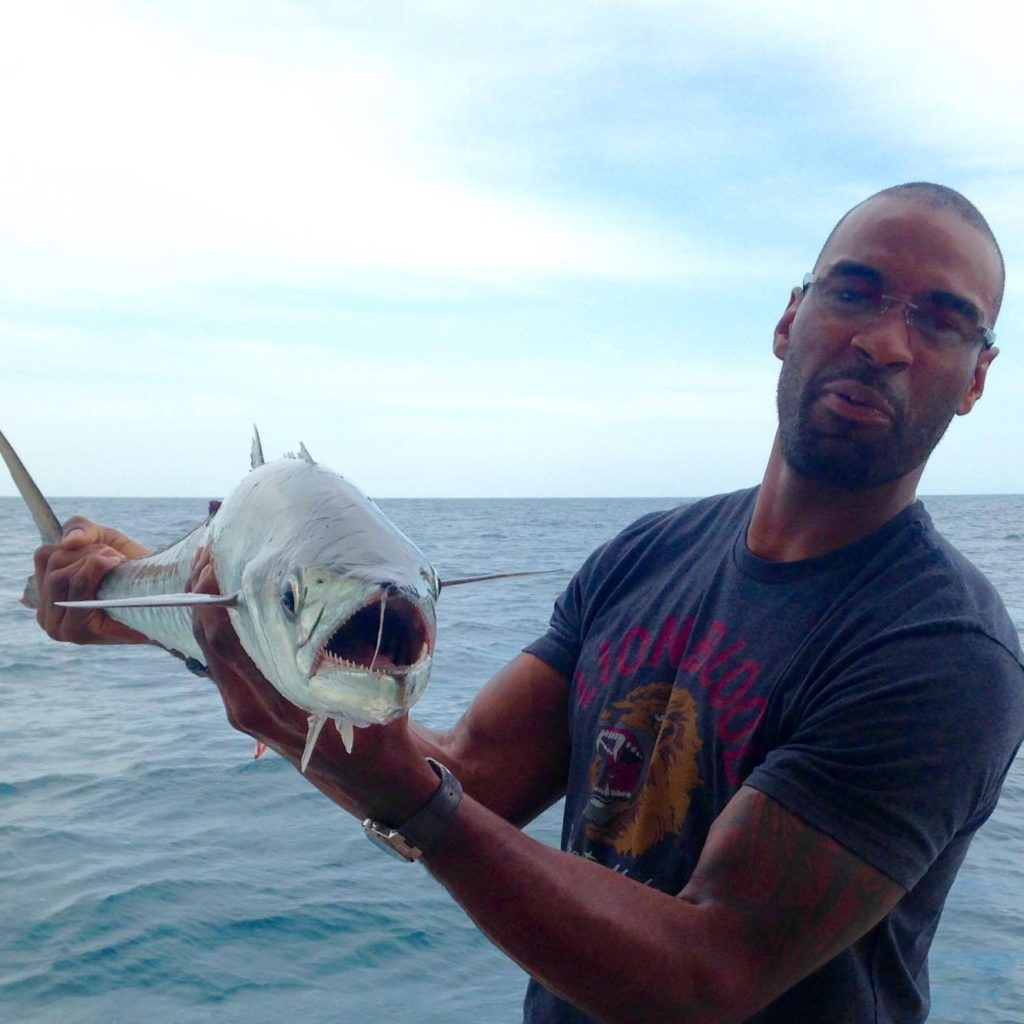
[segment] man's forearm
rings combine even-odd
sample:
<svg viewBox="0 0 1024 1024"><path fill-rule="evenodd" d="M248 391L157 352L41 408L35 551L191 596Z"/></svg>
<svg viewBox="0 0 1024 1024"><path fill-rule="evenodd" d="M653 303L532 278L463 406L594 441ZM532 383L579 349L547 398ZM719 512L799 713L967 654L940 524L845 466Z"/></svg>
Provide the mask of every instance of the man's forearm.
<svg viewBox="0 0 1024 1024"><path fill-rule="evenodd" d="M650 888L596 864L536 842L471 799L466 799L442 844L427 860L428 869L450 892L491 941L548 988L599 1020L610 1022L688 1021L720 1024L743 1019L714 989L721 988L712 949L702 942L712 924L705 909Z"/></svg>
<svg viewBox="0 0 1024 1024"><path fill-rule="evenodd" d="M717 1024L742 1021L851 945L888 914L906 892L898 884L763 793L743 786L713 825L691 879L678 896L666 894L588 860L542 846L473 801L467 799L439 847L427 859L428 867L491 939L547 987L600 1020L611 1022L701 1022Z"/></svg>

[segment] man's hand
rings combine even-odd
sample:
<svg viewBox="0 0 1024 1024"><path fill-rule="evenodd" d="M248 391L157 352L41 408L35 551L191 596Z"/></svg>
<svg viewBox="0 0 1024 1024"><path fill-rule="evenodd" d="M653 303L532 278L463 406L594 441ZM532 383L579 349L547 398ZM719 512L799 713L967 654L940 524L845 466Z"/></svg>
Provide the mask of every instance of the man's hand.
<svg viewBox="0 0 1024 1024"><path fill-rule="evenodd" d="M425 804L437 787L437 779L414 740L406 716L386 725L356 728L353 752L346 752L337 731L330 721L323 728L305 776L332 800L358 816L371 816L397 825L403 823ZM206 658L210 676L218 687L230 725L272 748L298 767L306 741L309 714L283 697L264 676L242 648L225 608L193 608L194 632ZM199 551L187 586L195 593L219 594L209 550Z"/></svg>
<svg viewBox="0 0 1024 1024"><path fill-rule="evenodd" d="M145 557L150 552L117 530L96 524L82 517L73 517L66 523L61 543L54 545L44 545L34 552L35 581L39 597L36 620L53 639L82 644L143 644L151 642L147 637L114 620L100 609L70 609L57 606L56 601L94 600L102 579L124 560Z"/></svg>

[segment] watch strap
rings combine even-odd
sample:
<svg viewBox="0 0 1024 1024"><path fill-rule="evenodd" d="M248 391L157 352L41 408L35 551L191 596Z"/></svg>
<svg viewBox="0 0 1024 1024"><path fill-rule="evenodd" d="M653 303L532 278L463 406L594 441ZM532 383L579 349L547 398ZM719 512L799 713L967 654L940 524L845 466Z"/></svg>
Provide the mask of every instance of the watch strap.
<svg viewBox="0 0 1024 1024"><path fill-rule="evenodd" d="M441 782L430 800L403 825L396 829L367 817L362 824L368 837L408 861L414 861L432 852L457 812L462 796L462 788L459 782L446 766L428 756L427 761Z"/></svg>

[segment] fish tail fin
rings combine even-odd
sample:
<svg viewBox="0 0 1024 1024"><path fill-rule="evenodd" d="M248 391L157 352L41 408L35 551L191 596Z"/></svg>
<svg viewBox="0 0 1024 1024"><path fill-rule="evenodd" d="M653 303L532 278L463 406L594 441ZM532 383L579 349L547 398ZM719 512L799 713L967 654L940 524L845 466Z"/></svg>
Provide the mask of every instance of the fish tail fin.
<svg viewBox="0 0 1024 1024"><path fill-rule="evenodd" d="M30 576L27 580L25 586L22 596L19 600L22 605L31 609L35 609L39 607L39 595L37 585L34 576Z"/></svg>
<svg viewBox="0 0 1024 1024"><path fill-rule="evenodd" d="M0 431L0 452L22 497L26 503L40 533L43 542L47 544L55 544L60 542L63 531L62 525L19 457L4 435Z"/></svg>

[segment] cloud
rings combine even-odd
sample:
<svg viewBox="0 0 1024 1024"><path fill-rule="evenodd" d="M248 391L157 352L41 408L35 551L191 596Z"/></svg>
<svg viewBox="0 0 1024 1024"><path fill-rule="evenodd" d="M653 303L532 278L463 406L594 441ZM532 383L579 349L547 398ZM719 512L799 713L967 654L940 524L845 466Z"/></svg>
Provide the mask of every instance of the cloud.
<svg viewBox="0 0 1024 1024"><path fill-rule="evenodd" d="M0 52L3 92L24 102L5 102L0 119L6 150L0 223L7 238L7 268L25 285L35 278L84 290L218 283L236 279L325 285L350 275L390 273L480 279L562 276L628 279L671 278L702 272L703 263L679 235L587 205L473 182L452 173L414 118L427 102L418 98L419 76L396 78L393 67L368 60L340 33L314 47L304 65L297 60L311 29L293 24L291 42L254 57L216 37L212 43L187 25L159 26L122 14L120 8L39 4L8 11Z"/></svg>
<svg viewBox="0 0 1024 1024"><path fill-rule="evenodd" d="M948 0L911 0L897 4L866 0L854 9L807 0L790 0L778 5L751 4L740 0L727 0L716 7L719 24L747 49L799 57L806 67L807 92L793 98L793 108L817 112L819 123L843 138L853 128L888 142L905 152L918 151L925 162L937 154L959 166L964 177L1001 173L1024 162L1024 136L1005 129L1024 120L1024 74L1019 57L1019 34L999 29L1007 26L1006 6L993 0L980 0L967 9Z"/></svg>
<svg viewBox="0 0 1024 1024"><path fill-rule="evenodd" d="M1012 33L988 32L985 2L950 24L943 6L863 4L855 13L814 3L685 5L651 0L537 4L513 20L501 5L445 0L381 4L245 3L37 2L0 11L0 294L7 309L0 330L8 397L2 426L60 465L59 489L215 493L233 481L252 419L264 428L269 452L305 442L378 493L600 492L605 478L637 493L678 489L659 483L673 464L689 468L692 493L756 479L771 430L774 376L766 341L784 298L843 209L893 180L928 177L963 188L991 218L1011 268L1000 333L1010 339L1024 307L1014 268L1020 260L1020 64L1010 52ZM998 400L1014 381L1009 342L976 425L995 417L1013 437L1018 405Z"/></svg>

